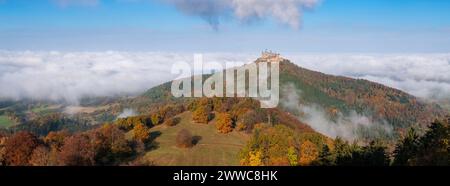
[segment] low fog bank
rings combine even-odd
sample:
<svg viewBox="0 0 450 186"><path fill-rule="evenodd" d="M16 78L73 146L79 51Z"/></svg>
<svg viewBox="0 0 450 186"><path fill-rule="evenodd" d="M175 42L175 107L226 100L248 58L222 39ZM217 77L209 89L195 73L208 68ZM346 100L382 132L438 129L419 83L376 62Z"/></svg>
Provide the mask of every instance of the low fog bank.
<svg viewBox="0 0 450 186"><path fill-rule="evenodd" d="M286 95L281 100L281 106L298 116L299 120L304 122L311 126L315 130L332 138L341 137L349 141L370 139L374 139L380 137L387 137L393 135L393 128L385 121L374 121L368 116L360 114L353 110L350 110L348 114L344 114L338 111L332 119L329 113L322 107L316 104L301 104L301 90L296 88L292 83L282 87L282 95Z"/></svg>
<svg viewBox="0 0 450 186"><path fill-rule="evenodd" d="M298 65L309 69L318 71L329 74L346 76L349 77L364 79L402 90L411 94L417 97L435 101L450 100L450 54L294 54L287 57Z"/></svg>
<svg viewBox="0 0 450 186"><path fill-rule="evenodd" d="M84 97L105 97L129 95L133 96L139 94L152 87L177 77L177 75L169 73L171 66L176 62L185 62L192 63L194 57L193 53L143 52L118 52L114 51L102 52L59 52L55 51L41 52L26 51L22 52L0 51L0 100L9 99L18 100L22 99L64 101L77 106ZM370 80L376 82L405 91L417 97L439 101L450 100L450 62L450 54L391 54L387 55L375 54L296 54L284 56L296 64L309 69L326 73ZM204 62L216 62L220 63L233 62L247 63L255 60L259 54L209 53L205 53Z"/></svg>
<svg viewBox="0 0 450 186"><path fill-rule="evenodd" d="M118 120L120 118L125 118L135 116L137 115L137 112L133 109L129 108L126 108L117 116Z"/></svg>
<svg viewBox="0 0 450 186"><path fill-rule="evenodd" d="M140 94L152 87L171 80L175 78L179 74L171 74L171 65L177 62L193 62L193 54L154 52L117 52L113 51L105 52L26 52L20 52L0 51L0 99L8 99L19 100L23 99L57 101L62 101L74 105L78 105L82 99L87 98L133 95ZM245 62L252 61L257 56L247 55L233 55L225 53L211 53L204 55L204 61L211 62Z"/></svg>

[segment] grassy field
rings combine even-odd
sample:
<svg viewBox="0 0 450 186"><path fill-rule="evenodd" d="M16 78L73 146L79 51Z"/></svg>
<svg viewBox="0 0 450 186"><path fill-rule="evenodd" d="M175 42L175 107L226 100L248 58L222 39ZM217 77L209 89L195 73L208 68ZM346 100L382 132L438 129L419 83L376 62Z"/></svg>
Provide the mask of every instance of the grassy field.
<svg viewBox="0 0 450 186"><path fill-rule="evenodd" d="M191 118L192 116L190 112L186 112L178 116L182 119L177 126L170 127L162 125L152 128L152 132L161 134L155 139L155 141L158 147L146 153L145 158L152 161L157 165L192 165L194 166L203 165L207 166L211 165L239 165L239 153L246 143L250 136L241 132L233 132L226 134L221 134L217 132L214 124L214 120L207 124L196 124L191 122ZM191 131L192 135L201 138L194 147L186 149L176 147L175 139L177 134L182 129L187 129Z"/></svg>
<svg viewBox="0 0 450 186"><path fill-rule="evenodd" d="M56 111L54 110L60 107L57 105L40 105L40 106L32 108L31 111L37 114L41 115L45 115L50 113L54 111Z"/></svg>
<svg viewBox="0 0 450 186"><path fill-rule="evenodd" d="M14 125L14 122L9 119L8 117L4 115L0 115L0 128L6 128L11 126Z"/></svg>

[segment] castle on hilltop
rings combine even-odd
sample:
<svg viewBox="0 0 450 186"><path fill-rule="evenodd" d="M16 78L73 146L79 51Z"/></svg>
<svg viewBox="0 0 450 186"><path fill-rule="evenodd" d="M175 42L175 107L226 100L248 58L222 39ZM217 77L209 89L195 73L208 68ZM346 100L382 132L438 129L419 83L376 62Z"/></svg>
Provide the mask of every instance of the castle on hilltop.
<svg viewBox="0 0 450 186"><path fill-rule="evenodd" d="M273 52L270 50L265 50L263 51L262 51L260 59L261 61L270 62L280 62L284 59L279 55L281 54Z"/></svg>

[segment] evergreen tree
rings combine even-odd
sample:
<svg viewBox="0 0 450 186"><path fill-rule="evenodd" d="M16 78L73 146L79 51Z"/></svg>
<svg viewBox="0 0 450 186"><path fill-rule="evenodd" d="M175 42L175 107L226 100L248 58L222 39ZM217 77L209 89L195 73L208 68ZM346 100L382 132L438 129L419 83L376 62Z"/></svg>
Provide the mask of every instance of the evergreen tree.
<svg viewBox="0 0 450 186"><path fill-rule="evenodd" d="M448 121L436 121L432 123L425 135L420 138L420 144L419 148L415 162L418 165L429 165L446 166L450 165L449 158L450 142L449 144L450 136L450 131L449 126Z"/></svg>
<svg viewBox="0 0 450 186"><path fill-rule="evenodd" d="M352 155L351 151L350 146L347 141L346 141L339 137L338 136L335 140L334 145L335 143L335 149L336 161L336 165L347 165L351 164Z"/></svg>
<svg viewBox="0 0 450 186"><path fill-rule="evenodd" d="M417 152L418 148L418 140L419 136L416 133L414 128L411 128L408 132L407 136L397 144L395 149L394 152L394 157L393 164L391 165L398 166L404 166L411 165L410 162L413 159Z"/></svg>
<svg viewBox="0 0 450 186"><path fill-rule="evenodd" d="M362 163L365 163L362 165L375 166L385 166L389 165L390 160L389 159L388 153L386 151L387 147L379 140L373 140L369 145L369 146L363 148L363 152L364 154Z"/></svg>
<svg viewBox="0 0 450 186"><path fill-rule="evenodd" d="M335 165L335 157L328 146L328 145L324 144L322 149L319 155L319 157L315 164L315 165L322 166L331 166Z"/></svg>

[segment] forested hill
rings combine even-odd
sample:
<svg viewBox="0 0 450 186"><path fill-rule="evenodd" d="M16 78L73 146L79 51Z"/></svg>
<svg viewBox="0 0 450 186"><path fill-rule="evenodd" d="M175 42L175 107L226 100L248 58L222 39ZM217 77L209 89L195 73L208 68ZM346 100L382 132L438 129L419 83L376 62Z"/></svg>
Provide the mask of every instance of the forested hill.
<svg viewBox="0 0 450 186"><path fill-rule="evenodd" d="M381 84L361 79L356 79L340 76L329 75L300 67L286 59L281 58L280 63L280 89L281 100L286 99L294 90L286 90L285 87L292 86L300 93L298 103L300 105L318 105L325 111L330 120L339 115L345 116L351 114L353 111L361 115L367 116L370 120L391 125L396 132L403 133L410 127L416 127L423 128L437 118L443 117L446 113L437 105L424 102L413 96L400 90L388 87ZM161 106L171 102L184 102L196 98L182 99L176 99L171 95L170 90L171 81L150 89L140 96L127 101L127 105L135 108L141 112L147 112L157 105ZM291 111L285 108L280 104L280 110ZM264 58L257 58L257 62L264 61Z"/></svg>
<svg viewBox="0 0 450 186"><path fill-rule="evenodd" d="M409 94L399 90L376 83L362 79L356 79L340 76L335 76L309 70L298 66L292 63L288 60L283 60L280 65L281 73L280 77L281 85L292 84L301 91L300 102L319 104L332 114L338 112L347 113L352 110L362 114L370 116L374 120L385 120L396 129L402 129L417 125L422 126L426 125L435 119L445 115L444 111L437 104L428 104ZM284 97L290 92L282 91L280 96Z"/></svg>

